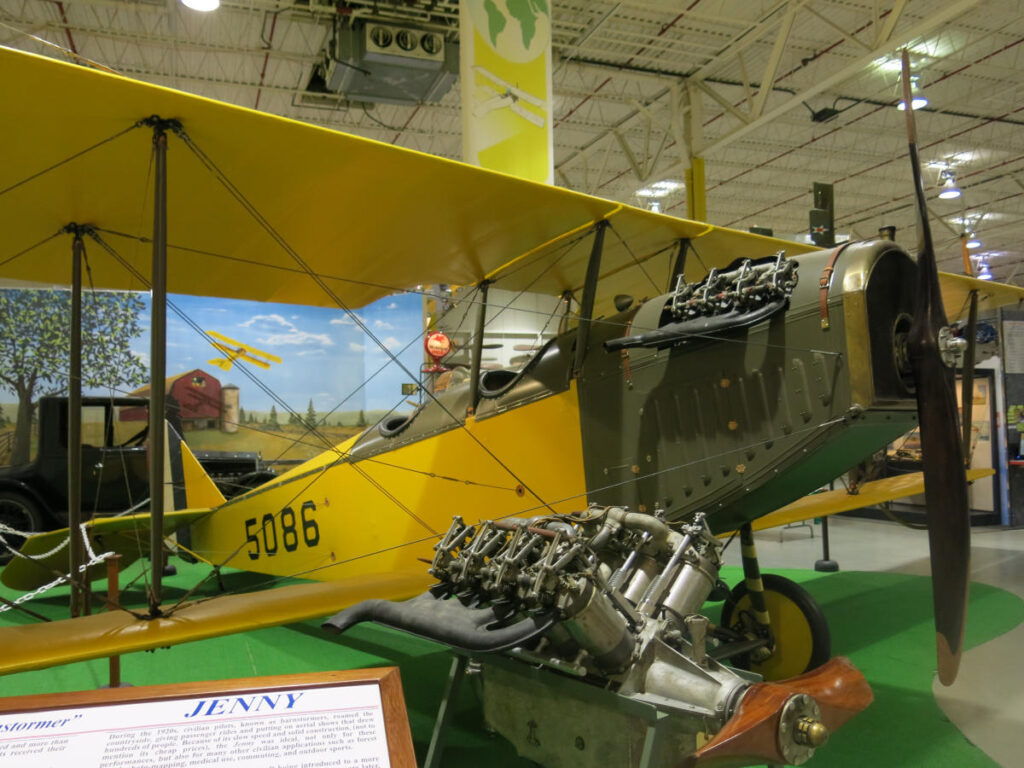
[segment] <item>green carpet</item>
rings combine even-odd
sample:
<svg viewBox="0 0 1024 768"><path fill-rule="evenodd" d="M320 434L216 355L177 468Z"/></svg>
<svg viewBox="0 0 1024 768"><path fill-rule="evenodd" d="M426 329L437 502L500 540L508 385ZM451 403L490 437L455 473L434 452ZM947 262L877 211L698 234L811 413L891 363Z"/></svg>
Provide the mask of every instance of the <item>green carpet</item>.
<svg viewBox="0 0 1024 768"><path fill-rule="evenodd" d="M803 584L821 605L830 621L834 654L848 655L867 677L875 694L875 703L833 736L831 740L807 765L820 767L905 766L953 767L996 766L985 754L968 742L941 712L930 692L935 662L929 579L892 573L843 572L828 574L794 570L781 573ZM368 624L357 627L339 639L323 634L317 621L298 624L123 657L122 679L140 685L391 665L400 666L417 756L423 761L451 659L441 646ZM485 733L473 686L463 686L443 763L446 768L468 768L484 764L498 768L528 766L502 738ZM1006 632L1024 620L1024 601L1008 592L981 584L972 584L966 644L969 649ZM95 661L0 678L0 694L5 696L95 688L107 682L107 661ZM180 573L164 581L171 598L199 580L206 570L176 561ZM56 589L31 604L36 611L56 618L66 615L67 589ZM227 588L234 590L266 579L252 574L226 574ZM0 613L0 624L32 621L18 613ZM722 576L730 584L741 576L737 568L724 568ZM142 601L142 591L134 588L124 599ZM203 587L206 595L216 592L212 583ZM0 589L5 598L17 596Z"/></svg>

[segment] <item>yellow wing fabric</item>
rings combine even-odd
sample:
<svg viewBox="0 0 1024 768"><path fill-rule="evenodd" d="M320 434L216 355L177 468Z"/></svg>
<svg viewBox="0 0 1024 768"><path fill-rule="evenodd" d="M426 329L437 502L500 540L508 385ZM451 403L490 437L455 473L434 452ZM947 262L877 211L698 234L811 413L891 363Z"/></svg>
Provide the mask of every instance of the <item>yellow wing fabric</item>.
<svg viewBox="0 0 1024 768"><path fill-rule="evenodd" d="M215 598L182 605L169 618L139 619L124 611L105 612L85 617L29 625L0 627L0 675L155 648L323 617L354 603L370 598L406 599L423 591L432 581L424 568L411 572L401 572L337 581L295 585L274 589Z"/></svg>
<svg viewBox="0 0 1024 768"><path fill-rule="evenodd" d="M872 481L861 485L856 493L841 489L807 495L790 504L752 522L753 530L761 530L834 514L878 505L898 499L924 493L923 473L917 472ZM993 475L995 470L990 468L970 469L966 473L968 482Z"/></svg>
<svg viewBox="0 0 1024 768"><path fill-rule="evenodd" d="M0 169L0 229L6 234L0 254L0 278L46 284L69 283L70 234L44 241L71 223L92 226L143 277L141 281L109 254L87 240L92 284L99 288L144 289L150 273L150 242L152 213L151 128L131 126L152 115L178 120L190 139L290 247L351 308L404 288L431 283L472 284L493 273L502 287L558 294L582 285L588 249L585 244L566 254L566 247L593 222L609 218L614 229L605 239L604 294L652 295L666 290L671 246L679 238L691 238L698 255L689 259L688 271L723 266L739 256L764 256L784 247L791 256L814 248L666 216L565 190L13 50L0 48L0 88L6 105L0 113L0 143L6 150ZM169 291L180 293L328 306L336 302L312 281L278 241L259 226L180 136L168 136Z"/></svg>
<svg viewBox="0 0 1024 768"><path fill-rule="evenodd" d="M949 322L966 319L968 314L970 290L978 291L979 296L978 311L995 309L999 307L1015 305L1024 300L1024 288L947 273L939 273L943 303Z"/></svg>
<svg viewBox="0 0 1024 768"><path fill-rule="evenodd" d="M26 557L14 557L3 569L0 579L7 587L25 591L32 590L53 580L56 574L67 573L69 557L66 547L53 551L69 537L67 528L34 535L28 538L20 550ZM91 545L96 554L111 551L122 556L121 569L149 552L150 514L145 513L118 517L93 519L84 525ZM172 510L165 514L163 524L164 535L168 536L210 513L209 509ZM90 578L99 578L105 571L105 565L99 564L90 569Z"/></svg>

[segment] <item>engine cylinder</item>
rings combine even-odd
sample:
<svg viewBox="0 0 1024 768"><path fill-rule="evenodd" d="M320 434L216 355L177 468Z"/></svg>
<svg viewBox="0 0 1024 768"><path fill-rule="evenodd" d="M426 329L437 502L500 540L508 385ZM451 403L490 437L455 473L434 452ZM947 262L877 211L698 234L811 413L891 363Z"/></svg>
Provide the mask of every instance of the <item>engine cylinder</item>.
<svg viewBox="0 0 1024 768"><path fill-rule="evenodd" d="M607 598L588 582L584 582L585 586L577 599L577 605L583 605L563 625L576 642L590 654L595 664L603 669L613 671L623 668L631 658L635 643L635 639L622 615L610 603Z"/></svg>
<svg viewBox="0 0 1024 768"><path fill-rule="evenodd" d="M642 555L626 587L622 592L623 596L635 605L640 602L658 571L658 562L652 557Z"/></svg>
<svg viewBox="0 0 1024 768"><path fill-rule="evenodd" d="M688 560L684 565L679 574L675 579L667 596L662 602L662 606L670 610L678 616L683 617L698 612L713 588L717 571L710 562L697 554L693 561Z"/></svg>

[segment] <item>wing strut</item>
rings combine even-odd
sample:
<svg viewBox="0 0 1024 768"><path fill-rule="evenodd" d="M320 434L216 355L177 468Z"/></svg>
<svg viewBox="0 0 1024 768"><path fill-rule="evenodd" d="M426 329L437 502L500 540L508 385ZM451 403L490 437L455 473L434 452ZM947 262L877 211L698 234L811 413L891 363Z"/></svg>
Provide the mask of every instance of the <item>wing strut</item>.
<svg viewBox="0 0 1024 768"><path fill-rule="evenodd" d="M605 232L608 226L608 220L601 220L595 224L595 234L587 269L583 288L579 322L577 330L576 346L573 370L574 375L579 375L581 371L588 344L589 331L596 297Z"/></svg>
<svg viewBox="0 0 1024 768"><path fill-rule="evenodd" d="M479 303L473 340L470 379L470 396L468 414L475 414L479 395L480 366L481 366L488 297L488 289L491 281L486 279L478 283Z"/></svg>
<svg viewBox="0 0 1024 768"><path fill-rule="evenodd" d="M155 618L161 615L160 609L164 561L163 548L163 530L164 496L163 491L165 415L167 269L167 130L176 126L178 122L153 116L145 122L153 128L154 176L154 205L151 298L151 356L149 422L149 472L151 524L150 535L151 581L148 593L150 617Z"/></svg>
<svg viewBox="0 0 1024 768"><path fill-rule="evenodd" d="M68 407L68 523L70 540L69 553L69 572L72 576L70 591L70 610L72 618L82 615L86 609L85 591L77 578L80 572L79 567L84 561L84 546L82 529L81 488L82 457L81 438L82 396L81 375L82 353L81 319L82 309L82 262L85 255L85 248L82 236L82 228L78 225L73 225L74 238L72 244L72 278Z"/></svg>

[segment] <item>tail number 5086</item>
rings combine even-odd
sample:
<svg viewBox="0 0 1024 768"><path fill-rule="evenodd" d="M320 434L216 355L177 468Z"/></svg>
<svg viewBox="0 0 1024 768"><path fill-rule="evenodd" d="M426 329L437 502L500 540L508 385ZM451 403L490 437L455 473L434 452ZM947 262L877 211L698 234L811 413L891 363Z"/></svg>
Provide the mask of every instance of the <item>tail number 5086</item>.
<svg viewBox="0 0 1024 768"><path fill-rule="evenodd" d="M319 527L313 516L317 508L312 500L303 502L298 516L290 506L284 507L279 514L265 513L261 519L251 517L245 521L246 540L250 546L247 553L251 560L256 560L263 556L272 557L278 553L280 546L287 552L294 552L298 549L301 541L307 547L314 547L320 542Z"/></svg>

